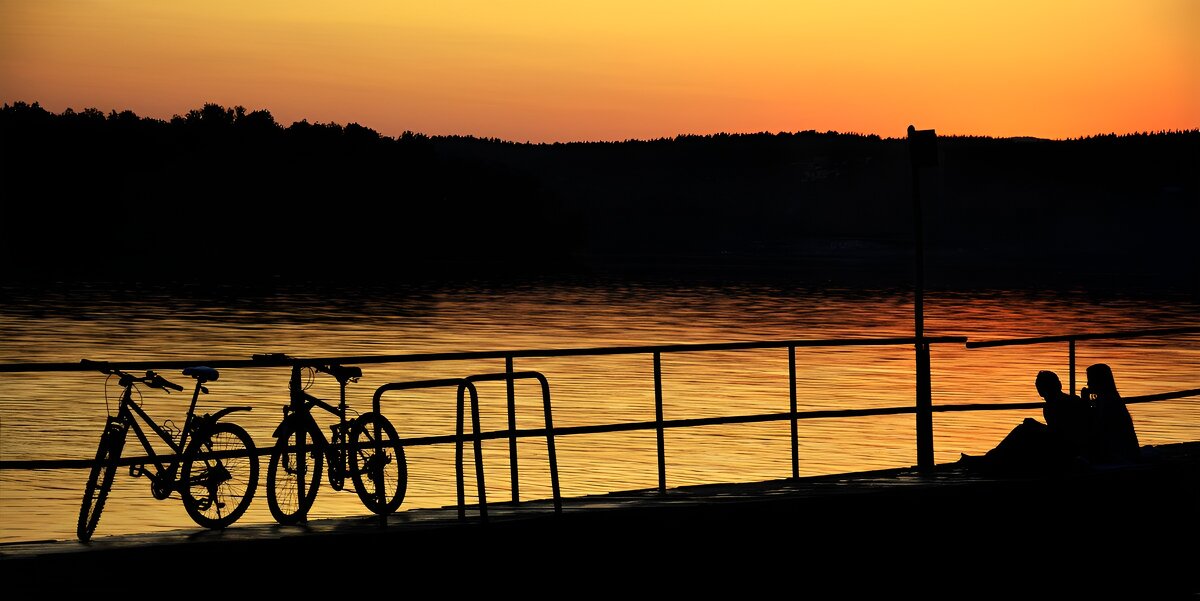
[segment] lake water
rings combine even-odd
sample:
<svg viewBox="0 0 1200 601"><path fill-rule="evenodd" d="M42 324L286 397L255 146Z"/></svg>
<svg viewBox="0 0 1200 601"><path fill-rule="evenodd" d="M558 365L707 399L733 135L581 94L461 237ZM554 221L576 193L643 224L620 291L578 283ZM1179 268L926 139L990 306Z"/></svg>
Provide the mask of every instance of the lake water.
<svg viewBox="0 0 1200 601"><path fill-rule="evenodd" d="M255 353L281 352L300 357L832 338L909 336L912 332L912 294L906 289L837 289L770 285L608 283L397 288L241 288L199 289L79 287L4 290L0 319L0 362L174 359L244 359ZM1132 295L1017 290L931 291L926 300L926 334L967 336L974 340L1196 325L1200 307L1195 295L1163 293ZM0 373L0 459L90 459L119 389L97 372ZM664 418L673 419L785 412L789 402L787 350L773 349L669 354L662 359ZM515 369L542 371L550 380L556 427L653 420L655 416L652 355L517 359ZM912 346L796 349L799 410L912 406L915 393ZM667 430L667 486L790 477L790 427L787 421ZM1068 383L1067 344L966 350L963 345L936 345L931 356L934 404L1038 401L1033 382L1037 370L1053 369ZM800 421L800 475L908 466L915 463L913 415ZM562 437L556 440L563 495L568 496L657 486L656 436L652 431ZM0 542L73 538L86 470L0 470ZM1076 353L1080 387L1087 364L1110 363L1123 396L1200 387L1200 335L1165 338L1081 342ZM254 411L232 415L265 448L287 400L287 368L224 370L200 404L201 413L229 405L253 405ZM177 498L155 501L146 482L120 470L95 536L195 528ZM935 459L941 463L988 450L1025 416L1041 417L1038 410L935 413ZM387 394L382 409L404 437L452 434L456 409L453 389ZM449 444L406 448L410 480L402 510L454 504L454 448ZM375 388L386 383L504 371L502 360L363 365L364 377L347 391L351 408L367 411ZM1200 401L1194 398L1130 406L1143 445L1200 440ZM544 440L526 439L518 445L521 498L548 498L550 489ZM484 444L489 500L510 498L507 440ZM143 407L159 421L181 423L190 395L143 389ZM324 485L310 515L314 518L366 514L353 491L335 492ZM504 383L480 384L484 430L506 428ZM516 384L518 428L542 426L541 395L535 384ZM271 523L262 482L257 497L240 523ZM309 392L335 399L336 383L320 376ZM164 376L190 388L191 379L163 369Z"/></svg>

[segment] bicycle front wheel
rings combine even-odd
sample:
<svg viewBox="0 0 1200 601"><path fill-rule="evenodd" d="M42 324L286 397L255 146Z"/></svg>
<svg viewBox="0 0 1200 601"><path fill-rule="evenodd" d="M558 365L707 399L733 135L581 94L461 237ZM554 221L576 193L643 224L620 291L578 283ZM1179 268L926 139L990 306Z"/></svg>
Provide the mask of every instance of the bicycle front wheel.
<svg viewBox="0 0 1200 601"><path fill-rule="evenodd" d="M267 502L272 515L278 523L286 525L296 523L304 519L315 500L320 480L324 455L320 447L314 444L316 434L303 427L289 426L283 436L279 437L270 457L267 474Z"/></svg>
<svg viewBox="0 0 1200 601"><path fill-rule="evenodd" d="M118 462L127 433L126 426L119 420L110 417L100 439L94 463L91 468L88 480L86 484L77 526L77 535L80 541L87 542L95 531L107 497L114 479Z"/></svg>
<svg viewBox="0 0 1200 601"><path fill-rule="evenodd" d="M200 526L215 529L225 528L241 517L249 506L256 490L259 473L259 461L252 438L242 427L231 423L218 423L211 428L199 433L185 454L181 476L181 489L184 505L190 517Z"/></svg>
<svg viewBox="0 0 1200 601"><path fill-rule="evenodd" d="M382 415L372 412L364 414L356 420L351 432L350 467L357 494L368 509L377 515L386 515L396 511L401 504L407 488L407 467L403 448L392 424Z"/></svg>

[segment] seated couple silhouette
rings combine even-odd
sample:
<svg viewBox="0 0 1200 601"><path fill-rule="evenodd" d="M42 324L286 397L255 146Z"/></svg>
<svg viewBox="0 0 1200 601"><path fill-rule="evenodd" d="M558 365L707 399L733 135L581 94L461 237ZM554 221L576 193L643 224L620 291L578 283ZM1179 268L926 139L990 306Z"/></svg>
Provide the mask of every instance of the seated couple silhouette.
<svg viewBox="0 0 1200 601"><path fill-rule="evenodd" d="M996 447L981 456L963 455L959 463L970 469L987 473L1012 474L1060 472L1096 465L1131 463L1139 460L1141 453L1131 416L1117 390L1111 369L1107 364L1096 364L1087 368L1087 384L1078 397L1064 392L1057 374L1051 371L1039 371L1035 381L1036 388L1045 401L1043 412L1045 424L1029 417L1010 432Z"/></svg>

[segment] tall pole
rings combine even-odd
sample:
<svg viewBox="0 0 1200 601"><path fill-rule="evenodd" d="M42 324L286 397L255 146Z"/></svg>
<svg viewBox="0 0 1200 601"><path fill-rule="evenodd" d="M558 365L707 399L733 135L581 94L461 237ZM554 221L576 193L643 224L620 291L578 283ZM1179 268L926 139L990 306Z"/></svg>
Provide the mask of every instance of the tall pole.
<svg viewBox="0 0 1200 601"><path fill-rule="evenodd" d="M924 301L924 260L923 215L919 181L922 167L938 165L935 130L917 130L910 124L908 131L911 169L915 246L914 329L916 360L916 417L917 461L918 468L923 471L931 469L934 465L930 362L929 346L924 337L923 305Z"/></svg>

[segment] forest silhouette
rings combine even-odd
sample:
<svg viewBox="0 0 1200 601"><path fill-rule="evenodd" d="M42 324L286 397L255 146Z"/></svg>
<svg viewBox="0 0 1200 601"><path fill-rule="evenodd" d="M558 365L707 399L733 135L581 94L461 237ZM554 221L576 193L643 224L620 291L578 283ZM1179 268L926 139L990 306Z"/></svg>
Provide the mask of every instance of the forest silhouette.
<svg viewBox="0 0 1200 601"><path fill-rule="evenodd" d="M458 136L429 136L411 132L393 138L356 123L278 123L269 111L207 104L167 121L93 109L53 113L34 103L15 102L0 109L0 179L5 201L0 236L6 279L103 278L297 278L402 281L434 277L639 270L672 273L707 270L732 276L750 271L826 274L862 270L901 282L911 277L912 221L908 151L905 138L826 132L689 135L653 140L536 144ZM940 168L927 176L924 213L930 279L994 281L1015 274L1032 281L1064 283L1081 274L1197 288L1197 250L1190 237L1200 219L1200 129L1052 141L1028 138L940 137Z"/></svg>

